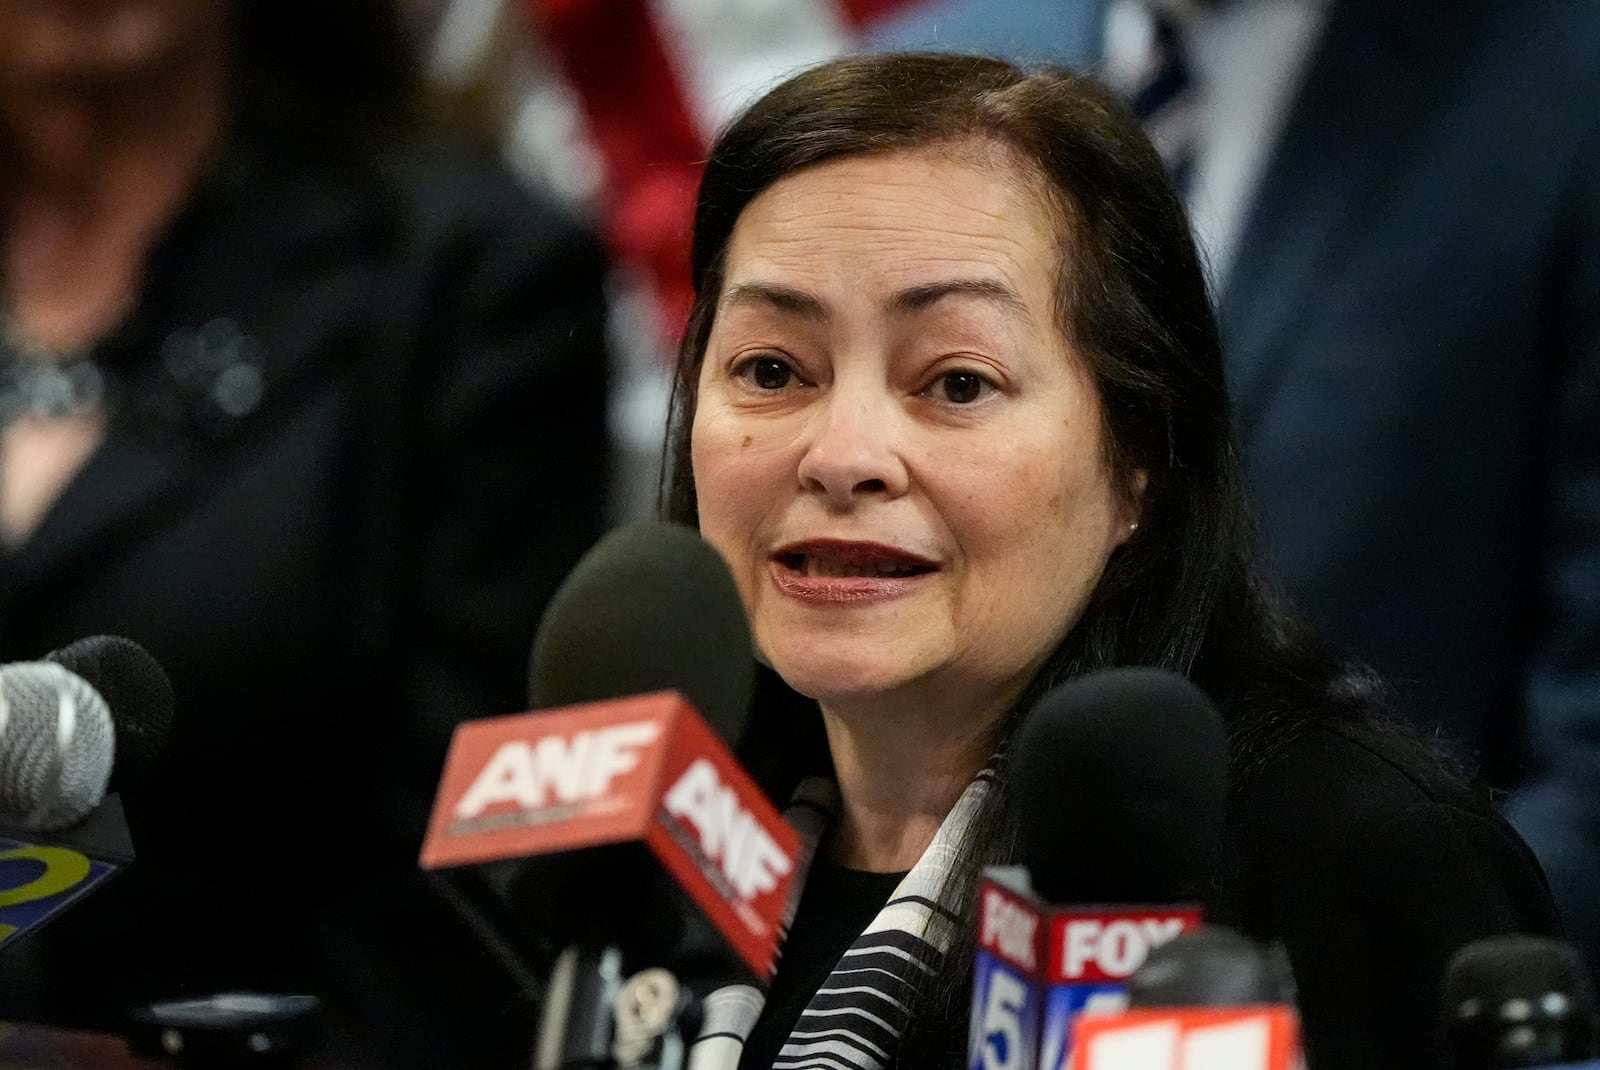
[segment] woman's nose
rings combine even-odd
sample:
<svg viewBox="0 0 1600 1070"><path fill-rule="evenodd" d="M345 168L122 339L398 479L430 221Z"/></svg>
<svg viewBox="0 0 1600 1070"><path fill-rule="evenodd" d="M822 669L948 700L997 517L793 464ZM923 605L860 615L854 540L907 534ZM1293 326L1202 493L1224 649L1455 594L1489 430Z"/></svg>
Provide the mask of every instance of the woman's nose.
<svg viewBox="0 0 1600 1070"><path fill-rule="evenodd" d="M906 492L909 482L896 415L888 399L873 399L839 393L828 398L814 419L798 471L801 486L807 491L825 496L836 505L846 506L862 496L896 497Z"/></svg>

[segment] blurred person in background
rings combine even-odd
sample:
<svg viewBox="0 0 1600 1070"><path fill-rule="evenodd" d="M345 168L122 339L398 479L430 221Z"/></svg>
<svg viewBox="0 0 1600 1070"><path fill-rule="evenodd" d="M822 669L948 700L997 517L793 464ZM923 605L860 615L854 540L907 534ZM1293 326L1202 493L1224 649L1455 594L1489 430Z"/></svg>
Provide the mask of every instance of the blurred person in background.
<svg viewBox="0 0 1600 1070"><path fill-rule="evenodd" d="M1573 938L1600 968L1600 94L1600 9L1556 0L1394 3L1373 0L1072 0L1030 37L1000 41L990 0L943 0L880 29L875 46L1002 49L1032 59L1039 52L1096 67L1131 99L1183 188L1219 299L1222 331L1250 487L1268 553L1295 599L1336 643L1372 664L1396 685L1398 702L1475 763L1488 782L1515 791L1507 811L1545 865Z"/></svg>
<svg viewBox="0 0 1600 1070"><path fill-rule="evenodd" d="M424 131L407 39L386 0L219 2L183 0L0 0L0 660L30 659L88 633L122 633L147 647L173 677L179 723L159 769L124 798L139 861L32 938L0 950L0 1016L111 1029L130 1005L232 989L313 993L325 999L342 1065L475 1066L523 1044L511 979L420 877L415 855L449 732L458 720L521 709L528 646L545 598L600 531L606 496L604 255L588 231L498 170Z"/></svg>

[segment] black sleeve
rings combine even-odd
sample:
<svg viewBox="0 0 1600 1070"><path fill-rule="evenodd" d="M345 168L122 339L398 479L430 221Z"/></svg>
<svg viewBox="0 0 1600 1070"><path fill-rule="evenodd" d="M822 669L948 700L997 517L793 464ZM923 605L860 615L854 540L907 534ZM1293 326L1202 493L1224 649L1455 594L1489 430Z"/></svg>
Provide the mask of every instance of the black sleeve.
<svg viewBox="0 0 1600 1070"><path fill-rule="evenodd" d="M1518 932L1557 935L1559 926L1546 881L1529 849L1484 798L1407 748L1359 743L1334 732L1317 731L1243 799L1255 882L1238 921L1258 934L1283 940L1294 968L1311 1070L1417 1070L1438 1065L1436 1029L1442 972L1454 951L1485 936Z"/></svg>
<svg viewBox="0 0 1600 1070"><path fill-rule="evenodd" d="M538 616L560 581L602 532L609 487L605 259L597 238L566 214L533 198L501 172L460 167L417 180L408 197L409 251L391 314L395 330L364 372L363 395L369 398L363 550L365 609L354 630L356 644L367 644L378 694L393 695L393 708L380 718L392 804L385 819L415 854L452 730L462 720L525 710L526 668Z"/></svg>
<svg viewBox="0 0 1600 1070"><path fill-rule="evenodd" d="M1558 927L1544 880L1526 847L1499 819L1427 800L1395 813L1353 822L1337 852L1338 864L1326 875L1336 892L1325 917L1301 916L1287 935L1300 992L1311 1070L1393 1067L1411 1069L1438 1065L1435 1024L1439 1019L1441 976L1451 956L1457 949L1486 936L1516 932L1557 933Z"/></svg>
<svg viewBox="0 0 1600 1070"><path fill-rule="evenodd" d="M395 329L363 370L364 452L358 587L365 591L353 630L351 656L372 684L361 697L367 734L375 825L362 835L382 840L385 865L347 874L326 907L330 984L361 1011L413 1065L513 1065L515 1051L524 1057L530 1005L518 986L522 968L494 950L505 936L445 900L455 886L423 874L416 861L451 732L460 721L525 710L526 668L534 629L549 595L601 532L607 493L604 260L596 238L566 216L529 198L504 175L454 173L413 193L411 251L388 310ZM454 1033L425 1027L427 1021L458 1023Z"/></svg>

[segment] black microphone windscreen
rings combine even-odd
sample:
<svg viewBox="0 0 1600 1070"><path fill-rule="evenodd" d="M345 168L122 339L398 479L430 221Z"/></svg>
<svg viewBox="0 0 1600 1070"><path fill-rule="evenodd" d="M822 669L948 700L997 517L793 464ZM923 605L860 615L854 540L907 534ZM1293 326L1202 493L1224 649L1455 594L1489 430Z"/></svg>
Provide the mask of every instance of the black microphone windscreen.
<svg viewBox="0 0 1600 1070"><path fill-rule="evenodd" d="M736 745L747 723L755 673L752 641L736 585L721 556L690 527L660 522L639 522L609 532L579 561L548 604L534 641L529 670L529 703L535 708L548 708L674 689L688 700L727 745ZM610 942L659 954L682 939L687 924L647 852L637 845L619 845L533 859L505 866L494 878L520 921L565 942Z"/></svg>
<svg viewBox="0 0 1600 1070"><path fill-rule="evenodd" d="M1291 967L1281 945L1264 945L1224 926L1206 925L1154 948L1128 983L1129 1006L1136 1007L1225 1007L1295 1003L1295 991Z"/></svg>
<svg viewBox="0 0 1600 1070"><path fill-rule="evenodd" d="M747 721L754 677L753 648L743 606L731 574L720 555L692 529L676 524L645 522L618 528L601 539L574 568L548 604L534 642L529 673L529 699L537 709L667 690L681 693L729 746L737 742Z"/></svg>
<svg viewBox="0 0 1600 1070"><path fill-rule="evenodd" d="M1507 935L1478 940L1456 952L1447 967L1442 984L1442 1023L1454 1066L1464 1070L1496 1070L1579 1061L1600 1056L1600 1011L1586 967L1574 948L1554 939L1527 935Z"/></svg>
<svg viewBox="0 0 1600 1070"><path fill-rule="evenodd" d="M115 730L115 758L108 790L120 791L142 778L155 762L172 733L176 705L170 680L161 665L140 644L120 636L99 635L80 639L45 657L88 681L106 701Z"/></svg>
<svg viewBox="0 0 1600 1070"><path fill-rule="evenodd" d="M1228 754L1225 729L1214 706L1191 682L1172 672L1144 667L1103 670L1069 681L1047 694L1025 719L1010 744L1010 787L1019 823L1019 861L1029 868L1035 892L1055 903L1154 903L1199 900L1207 889L1226 811Z"/></svg>

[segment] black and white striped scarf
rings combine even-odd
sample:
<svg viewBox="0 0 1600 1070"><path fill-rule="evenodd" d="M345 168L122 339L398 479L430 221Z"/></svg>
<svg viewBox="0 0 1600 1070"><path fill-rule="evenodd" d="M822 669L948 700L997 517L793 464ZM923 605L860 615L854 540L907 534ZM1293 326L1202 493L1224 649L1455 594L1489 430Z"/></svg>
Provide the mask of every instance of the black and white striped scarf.
<svg viewBox="0 0 1600 1070"><path fill-rule="evenodd" d="M928 848L871 923L846 952L804 1010L773 1066L773 1070L883 1070L890 1062L909 1021L908 996L936 972L960 931L961 903L949 902L948 878L957 865L966 832L993 786L993 774L986 769L970 784L940 826ZM765 993L751 985L732 985L714 991L705 998L703 1026L688 1055L688 1070L736 1070L747 1038L764 1006ZM785 932L793 918L805 876L818 845L840 808L834 782L819 778L802 783L785 812L785 819L801 834L802 850L784 924Z"/></svg>

